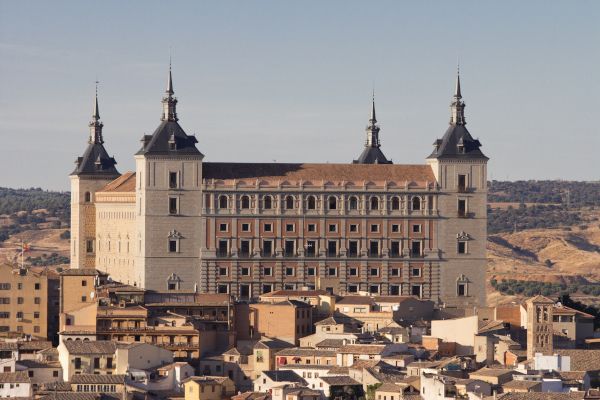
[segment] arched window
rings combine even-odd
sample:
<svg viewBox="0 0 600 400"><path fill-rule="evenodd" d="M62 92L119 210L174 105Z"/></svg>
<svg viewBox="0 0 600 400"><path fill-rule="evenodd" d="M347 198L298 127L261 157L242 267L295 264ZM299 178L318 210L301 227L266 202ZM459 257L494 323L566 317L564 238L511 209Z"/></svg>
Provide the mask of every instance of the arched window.
<svg viewBox="0 0 600 400"><path fill-rule="evenodd" d="M356 210L358 207L358 202L357 198L353 196L353 197L350 198L350 209L352 210Z"/></svg>
<svg viewBox="0 0 600 400"><path fill-rule="evenodd" d="M412 200L412 210L420 210L421 208L421 201L419 197L414 197Z"/></svg>
<svg viewBox="0 0 600 400"><path fill-rule="evenodd" d="M241 208L244 209L249 209L250 207L250 200L248 196L243 196L242 199L241 204Z"/></svg>
<svg viewBox="0 0 600 400"><path fill-rule="evenodd" d="M330 210L334 210L337 209L337 198L333 196L329 198L329 208Z"/></svg>
<svg viewBox="0 0 600 400"><path fill-rule="evenodd" d="M399 210L400 208L400 201L398 197L394 197L392 200L392 210Z"/></svg>
<svg viewBox="0 0 600 400"><path fill-rule="evenodd" d="M371 210L378 210L379 203L379 199L377 197L373 197L371 200Z"/></svg>
<svg viewBox="0 0 600 400"><path fill-rule="evenodd" d="M314 210L315 208L316 210L316 200L314 196L309 196L308 201L308 209Z"/></svg>
<svg viewBox="0 0 600 400"><path fill-rule="evenodd" d="M80 341L81 339L80 338L76 338L75 341Z"/></svg>
<svg viewBox="0 0 600 400"><path fill-rule="evenodd" d="M91 200L91 196L90 192L86 192L85 195L85 202L90 202Z"/></svg>
<svg viewBox="0 0 600 400"><path fill-rule="evenodd" d="M265 196L264 201L264 209L272 209L272 200L271 196Z"/></svg>
<svg viewBox="0 0 600 400"><path fill-rule="evenodd" d="M85 337L83 341L85 342L89 342L89 338L86 337L86 339Z"/></svg>
<svg viewBox="0 0 600 400"><path fill-rule="evenodd" d="M227 196L221 196L219 199L219 208L222 209L227 209L228 207L228 200Z"/></svg>
<svg viewBox="0 0 600 400"><path fill-rule="evenodd" d="M72 341L72 338L68 338L67 341Z"/></svg>
<svg viewBox="0 0 600 400"><path fill-rule="evenodd" d="M294 200L292 196L287 196L286 201L286 209L293 209L294 207Z"/></svg>

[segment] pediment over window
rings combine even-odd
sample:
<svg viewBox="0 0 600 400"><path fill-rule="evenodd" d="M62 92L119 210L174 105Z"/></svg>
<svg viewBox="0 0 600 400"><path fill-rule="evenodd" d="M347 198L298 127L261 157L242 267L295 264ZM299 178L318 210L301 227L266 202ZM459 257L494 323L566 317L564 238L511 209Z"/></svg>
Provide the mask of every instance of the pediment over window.
<svg viewBox="0 0 600 400"><path fill-rule="evenodd" d="M469 240L471 239L468 234L467 234L463 231L462 231L457 234L457 239L460 240Z"/></svg>

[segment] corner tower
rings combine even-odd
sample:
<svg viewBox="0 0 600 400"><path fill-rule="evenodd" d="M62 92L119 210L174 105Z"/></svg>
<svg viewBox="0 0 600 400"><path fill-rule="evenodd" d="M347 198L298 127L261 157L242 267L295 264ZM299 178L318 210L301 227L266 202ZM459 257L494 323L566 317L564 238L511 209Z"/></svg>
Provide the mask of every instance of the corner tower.
<svg viewBox="0 0 600 400"><path fill-rule="evenodd" d="M135 280L137 285L147 289L165 290L170 289L194 289L199 281L199 252L202 234L201 213L202 199L200 186L202 177L202 160L204 156L196 147L197 139L192 135L187 135L179 124L176 110L177 100L174 94L170 65L165 95L162 99L163 111L160 124L152 135L144 135L141 140L142 148L135 154L136 164L136 245Z"/></svg>
<svg viewBox="0 0 600 400"><path fill-rule="evenodd" d="M454 97L450 105L451 110L450 125L443 137L434 142L435 149L426 159L432 169L440 189L438 209L440 217L438 224L437 236L434 240L440 250L439 279L440 284L439 303L450 306L486 306L485 280L486 272L487 194L487 157L480 151L481 143L472 137L466 127L464 112L466 105L462 99L459 74L457 73Z"/></svg>
<svg viewBox="0 0 600 400"><path fill-rule="evenodd" d="M97 86L92 120L89 124L90 132L87 147L82 157L78 157L75 162L77 168L70 174L71 184L71 268L95 268L95 257L96 249L95 236L96 232L95 209L95 192L120 176L115 166L117 163L114 158L109 156L104 146L103 133L102 135L103 124L100 120L97 91Z"/></svg>
<svg viewBox="0 0 600 400"><path fill-rule="evenodd" d="M374 92L373 95L371 110L371 116L368 124L366 128L367 138L364 149L358 160L353 160L353 164L392 164L392 161L388 161L380 149L379 133L380 129L379 125L376 125L377 121L376 118L374 98Z"/></svg>

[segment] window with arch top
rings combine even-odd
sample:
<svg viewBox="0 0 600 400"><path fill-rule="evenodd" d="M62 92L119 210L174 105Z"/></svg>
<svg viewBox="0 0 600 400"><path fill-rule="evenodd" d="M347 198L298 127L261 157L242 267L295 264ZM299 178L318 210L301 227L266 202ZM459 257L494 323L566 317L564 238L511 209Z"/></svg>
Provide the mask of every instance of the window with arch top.
<svg viewBox="0 0 600 400"><path fill-rule="evenodd" d="M271 196L265 196L264 201L264 209L272 209L272 200Z"/></svg>
<svg viewBox="0 0 600 400"><path fill-rule="evenodd" d="M85 195L85 202L90 202L91 200L91 196L90 192L86 192Z"/></svg>
<svg viewBox="0 0 600 400"><path fill-rule="evenodd" d="M248 196L243 196L242 199L241 204L241 208L244 209L249 209L250 207L250 200Z"/></svg>
<svg viewBox="0 0 600 400"><path fill-rule="evenodd" d="M412 210L421 210L421 199L418 197L414 197L412 200Z"/></svg>
<svg viewBox="0 0 600 400"><path fill-rule="evenodd" d="M332 196L329 200L329 209L332 210L338 209L337 208L337 198Z"/></svg>
<svg viewBox="0 0 600 400"><path fill-rule="evenodd" d="M357 198L353 196L353 197L350 198L350 207L348 207L352 210L356 210L358 207L358 202Z"/></svg>
<svg viewBox="0 0 600 400"><path fill-rule="evenodd" d="M292 196L287 196L286 199L286 209L293 209L294 207L294 200Z"/></svg>
<svg viewBox="0 0 600 400"><path fill-rule="evenodd" d="M371 200L371 210L378 210L379 203L379 199L377 197L373 197Z"/></svg>
<svg viewBox="0 0 600 400"><path fill-rule="evenodd" d="M219 208L222 209L227 209L228 207L228 200L227 196L221 196L219 199Z"/></svg>
<svg viewBox="0 0 600 400"><path fill-rule="evenodd" d="M316 200L314 196L309 196L308 200L308 204L307 208L311 210L317 209L316 208Z"/></svg>
<svg viewBox="0 0 600 400"><path fill-rule="evenodd" d="M400 208L400 201L398 197L394 197L392 200L392 210L399 210Z"/></svg>

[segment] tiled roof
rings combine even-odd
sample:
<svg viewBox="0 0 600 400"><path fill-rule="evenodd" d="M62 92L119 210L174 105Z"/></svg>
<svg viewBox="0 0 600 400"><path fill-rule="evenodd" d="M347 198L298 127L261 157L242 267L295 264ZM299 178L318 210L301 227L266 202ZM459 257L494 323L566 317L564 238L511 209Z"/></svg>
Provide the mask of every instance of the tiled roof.
<svg viewBox="0 0 600 400"><path fill-rule="evenodd" d="M314 356L335 357L337 354L337 352L332 350L315 349L294 348L290 349L286 349L278 352L277 351L276 356L294 356L307 357Z"/></svg>
<svg viewBox="0 0 600 400"><path fill-rule="evenodd" d="M600 371L600 350L587 350L565 349L555 349L553 353L565 356L570 356L571 370L576 371L594 371L592 372Z"/></svg>
<svg viewBox="0 0 600 400"><path fill-rule="evenodd" d="M498 399L507 400L578 400L583 398L586 392L568 392L570 393L562 392L509 392L498 396Z"/></svg>
<svg viewBox="0 0 600 400"><path fill-rule="evenodd" d="M260 392L246 392L231 397L232 400L270 400L272 396L268 393Z"/></svg>
<svg viewBox="0 0 600 400"><path fill-rule="evenodd" d="M72 375L71 380L71 384L124 384L125 375L107 375L85 374L78 374L76 375Z"/></svg>
<svg viewBox="0 0 600 400"><path fill-rule="evenodd" d="M418 298L414 296L371 296L353 295L349 295L336 302L336 304L346 304L351 305L353 304L360 305L376 303L390 303L399 304L410 299L414 299L420 301L427 301Z"/></svg>
<svg viewBox="0 0 600 400"><path fill-rule="evenodd" d="M585 376L587 373L587 371L553 371L553 374L557 375L563 380L576 381L583 380Z"/></svg>
<svg viewBox="0 0 600 400"><path fill-rule="evenodd" d="M287 299L280 302L272 303L272 305L277 306L285 306L304 307L312 307L312 305L308 303L301 301L295 300L291 300Z"/></svg>
<svg viewBox="0 0 600 400"><path fill-rule="evenodd" d="M322 325L337 325L342 324L344 323L343 318L337 317L329 317L325 319L317 322L313 325L319 326Z"/></svg>
<svg viewBox="0 0 600 400"><path fill-rule="evenodd" d="M101 193L110 192L135 192L136 188L136 172L128 172L111 182L101 189L97 191Z"/></svg>
<svg viewBox="0 0 600 400"><path fill-rule="evenodd" d="M145 292L146 290L142 288L130 285L123 284L119 283L110 283L98 287L99 291L116 292Z"/></svg>
<svg viewBox="0 0 600 400"><path fill-rule="evenodd" d="M359 359L354 362L350 367L347 367L350 369L361 370L364 368L379 366L382 367L389 367L389 364L388 364L381 360L361 360Z"/></svg>
<svg viewBox="0 0 600 400"><path fill-rule="evenodd" d="M217 163L205 162L202 166L202 177L207 180L243 180L247 182L266 181L305 181L318 181L319 185L323 181L361 181L370 182L374 180L405 183L405 181L436 182L431 166L426 165L350 164L297 164L275 163Z"/></svg>
<svg viewBox="0 0 600 400"><path fill-rule="evenodd" d="M316 347L337 348L343 347L344 339L324 339L316 344Z"/></svg>
<svg viewBox="0 0 600 400"><path fill-rule="evenodd" d="M353 379L348 376L342 376L327 376L319 377L322 381L330 385L335 386L342 386L361 385L359 382Z"/></svg>
<svg viewBox="0 0 600 400"><path fill-rule="evenodd" d="M400 354L395 354L390 356L384 357L383 356L382 360L390 359L395 360L403 360L407 359L411 357L415 357L416 356L410 353L398 353Z"/></svg>
<svg viewBox="0 0 600 400"><path fill-rule="evenodd" d="M526 303L549 303L554 304L554 301L547 298L547 297L540 295L538 295L534 297L527 300Z"/></svg>
<svg viewBox="0 0 600 400"><path fill-rule="evenodd" d="M304 383L304 379L293 371L289 370L283 370L279 371L262 371L262 373L270 379L275 382L291 382Z"/></svg>
<svg viewBox="0 0 600 400"><path fill-rule="evenodd" d="M88 268L76 269L73 268L69 269L65 269L59 274L62 276L89 276L106 275L106 274L96 269Z"/></svg>
<svg viewBox="0 0 600 400"><path fill-rule="evenodd" d="M58 335L68 335L66 336L73 335L96 335L96 332L94 331L74 330L66 330L58 333L60 334Z"/></svg>
<svg viewBox="0 0 600 400"><path fill-rule="evenodd" d="M157 368L157 370L169 370L178 367L182 367L186 365L190 365L186 362L174 362L174 363L163 365Z"/></svg>
<svg viewBox="0 0 600 400"><path fill-rule="evenodd" d="M266 339L258 342L254 347L254 349L276 349L280 348L282 349L286 348L295 347L291 344L280 340L266 340Z"/></svg>
<svg viewBox="0 0 600 400"><path fill-rule="evenodd" d="M71 391L72 389L71 383L69 381L65 382L46 382L42 383L41 390L44 391Z"/></svg>
<svg viewBox="0 0 600 400"><path fill-rule="evenodd" d="M407 385L405 384L387 383L383 383L380 387L375 390L375 392L394 392L401 393L406 389Z"/></svg>
<svg viewBox="0 0 600 400"><path fill-rule="evenodd" d="M317 297L320 295L324 295L328 293L327 291L319 290L304 291L286 290L277 290L277 291L266 293L259 296L262 297Z"/></svg>
<svg viewBox="0 0 600 400"><path fill-rule="evenodd" d="M82 341L64 340L63 342L70 354L114 354L116 350L117 346L117 342L111 341L90 341L88 342Z"/></svg>
<svg viewBox="0 0 600 400"><path fill-rule="evenodd" d="M308 390L300 390L298 391L297 391L286 393L286 396L321 396L321 392Z"/></svg>
<svg viewBox="0 0 600 400"><path fill-rule="evenodd" d="M29 341L27 342L18 342L17 341L19 350L42 350L47 349L52 347L52 342L48 341Z"/></svg>
<svg viewBox="0 0 600 400"><path fill-rule="evenodd" d="M30 383L30 379L27 371L18 371L16 372L8 372L0 373L0 383Z"/></svg>
<svg viewBox="0 0 600 400"><path fill-rule="evenodd" d="M61 368L61 364L42 362L43 361L29 360L21 360L16 362L17 364L25 367L29 369L30 368Z"/></svg>
<svg viewBox="0 0 600 400"><path fill-rule="evenodd" d="M337 375L348 375L349 373L349 367L338 366L334 366L328 371L328 375L332 376Z"/></svg>
<svg viewBox="0 0 600 400"><path fill-rule="evenodd" d="M392 383L401 381L407 375L397 370L392 368L385 368L370 367L363 369L380 382L383 383Z"/></svg>
<svg viewBox="0 0 600 400"><path fill-rule="evenodd" d="M504 321L498 320L494 320L492 321L479 321L478 333L490 332L491 331L497 330L504 329Z"/></svg>
<svg viewBox="0 0 600 400"><path fill-rule="evenodd" d="M249 347L245 346L243 347L233 348L222 354L225 355L231 355L238 356L245 355L249 355L253 354L253 349Z"/></svg>
<svg viewBox="0 0 600 400"><path fill-rule="evenodd" d="M385 347L385 345L368 345L349 345L343 346L336 352L343 354L362 354L375 355L380 354Z"/></svg>
<svg viewBox="0 0 600 400"><path fill-rule="evenodd" d="M15 342L0 342L0 350L5 350L3 351L12 350L17 350L18 348L18 344Z"/></svg>
<svg viewBox="0 0 600 400"><path fill-rule="evenodd" d="M508 350L508 352L518 357L527 357L527 350L517 349L511 349L513 350Z"/></svg>
<svg viewBox="0 0 600 400"><path fill-rule="evenodd" d="M193 381L199 385L201 386L214 385L221 385L224 381L228 379L228 377L212 376L192 376L183 380L182 383L187 383L185 382Z"/></svg>
<svg viewBox="0 0 600 400"><path fill-rule="evenodd" d="M290 364L282 365L278 366L279 371L280 370L285 369L292 369L290 370L299 369L305 369L326 370L330 370L334 367L333 365L313 364L295 364Z"/></svg>
<svg viewBox="0 0 600 400"><path fill-rule="evenodd" d="M105 394L99 393L90 393L68 392L59 392L57 393L51 393L42 397L40 397L36 400L103 400L106 398Z"/></svg>
<svg viewBox="0 0 600 400"><path fill-rule="evenodd" d="M488 376L495 377L500 376L507 373L511 373L515 372L511 369L503 369L497 368L499 369L486 367L469 374L470 377L475 376Z"/></svg>
<svg viewBox="0 0 600 400"><path fill-rule="evenodd" d="M505 388L518 389L529 389L537 386L542 384L542 382L541 381L519 380L513 380L500 385Z"/></svg>

